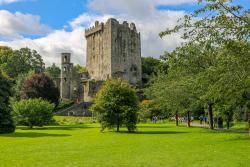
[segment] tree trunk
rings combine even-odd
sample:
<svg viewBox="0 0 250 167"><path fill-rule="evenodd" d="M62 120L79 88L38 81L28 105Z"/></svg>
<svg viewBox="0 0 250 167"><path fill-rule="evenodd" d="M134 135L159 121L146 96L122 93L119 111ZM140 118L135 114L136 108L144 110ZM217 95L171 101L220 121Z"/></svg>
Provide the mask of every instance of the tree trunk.
<svg viewBox="0 0 250 167"><path fill-rule="evenodd" d="M175 116L176 122L176 126L180 125L179 124L178 119L178 113L177 111Z"/></svg>
<svg viewBox="0 0 250 167"><path fill-rule="evenodd" d="M209 118L209 128L213 130L214 128L213 121L213 117L212 104L208 104L209 106L208 110Z"/></svg>
<svg viewBox="0 0 250 167"><path fill-rule="evenodd" d="M119 124L117 124L117 132L119 132Z"/></svg>
<svg viewBox="0 0 250 167"><path fill-rule="evenodd" d="M119 116L118 114L117 123L117 132L119 132L119 127L120 123L119 120Z"/></svg>
<svg viewBox="0 0 250 167"><path fill-rule="evenodd" d="M188 111L187 114L187 126L190 127L190 111Z"/></svg>
<svg viewBox="0 0 250 167"><path fill-rule="evenodd" d="M230 116L231 115L227 114L227 129L231 128L230 127Z"/></svg>
<svg viewBox="0 0 250 167"><path fill-rule="evenodd" d="M248 115L248 122L249 134L250 136L250 112Z"/></svg>

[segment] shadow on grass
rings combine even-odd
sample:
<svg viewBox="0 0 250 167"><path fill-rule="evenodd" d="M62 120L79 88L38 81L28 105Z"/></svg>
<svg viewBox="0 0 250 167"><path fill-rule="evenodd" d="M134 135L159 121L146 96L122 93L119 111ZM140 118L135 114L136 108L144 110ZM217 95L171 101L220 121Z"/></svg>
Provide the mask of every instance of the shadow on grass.
<svg viewBox="0 0 250 167"><path fill-rule="evenodd" d="M47 137L67 137L72 135L64 134L53 134L45 133L29 132L14 132L16 133L10 134L0 135L0 137L5 137L20 138L32 138Z"/></svg>
<svg viewBox="0 0 250 167"><path fill-rule="evenodd" d="M42 130L40 131L45 130L71 130L82 129L97 128L99 127L88 126L86 125L82 126L84 125L64 125L62 126L53 126L37 127L32 128L26 127L17 127L17 129L24 130Z"/></svg>
<svg viewBox="0 0 250 167"><path fill-rule="evenodd" d="M138 135L143 134L153 134L151 135L156 134L154 135L161 134L180 134L187 133L189 132L175 131L140 131L132 132L124 131L120 131L119 133L134 134L140 134Z"/></svg>

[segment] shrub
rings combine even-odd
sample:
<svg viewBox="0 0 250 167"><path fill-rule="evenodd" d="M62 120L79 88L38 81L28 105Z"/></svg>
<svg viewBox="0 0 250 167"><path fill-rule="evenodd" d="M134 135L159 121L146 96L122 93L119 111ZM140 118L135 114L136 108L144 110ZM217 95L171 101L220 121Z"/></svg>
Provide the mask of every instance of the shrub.
<svg viewBox="0 0 250 167"><path fill-rule="evenodd" d="M34 99L22 100L18 102L14 103L13 108L14 113L14 117L17 123L21 125L29 126L31 128L34 126L41 126L49 124L51 122L53 117L53 113L54 105L47 101L40 98L38 99Z"/></svg>
<svg viewBox="0 0 250 167"><path fill-rule="evenodd" d="M140 108L139 117L140 121L145 122L149 119L151 119L152 115L152 100L143 100L140 104Z"/></svg>
<svg viewBox="0 0 250 167"><path fill-rule="evenodd" d="M6 76L3 75L0 70L0 133L11 133L15 131L15 127L14 122L11 115L11 109L9 105L9 98L11 94L11 86Z"/></svg>
<svg viewBox="0 0 250 167"><path fill-rule="evenodd" d="M57 106L59 101L60 95L58 88L55 85L52 79L43 73L38 73L40 74L35 74L31 75L23 82L21 90L21 99L40 98L46 99L47 100L52 103L53 103Z"/></svg>
<svg viewBox="0 0 250 167"><path fill-rule="evenodd" d="M54 111L55 112L68 108L72 106L73 104L74 106L74 101L68 100L65 100L61 101Z"/></svg>
<svg viewBox="0 0 250 167"><path fill-rule="evenodd" d="M127 83L119 79L120 80L107 80L101 89L97 94L95 99L94 104L91 108L92 111L96 112L97 116L98 119L102 126L102 131L106 128L110 129L116 127L117 131L119 131L120 126L121 126L125 125L130 132L135 130L136 128L137 118L137 114L139 101L135 90Z"/></svg>

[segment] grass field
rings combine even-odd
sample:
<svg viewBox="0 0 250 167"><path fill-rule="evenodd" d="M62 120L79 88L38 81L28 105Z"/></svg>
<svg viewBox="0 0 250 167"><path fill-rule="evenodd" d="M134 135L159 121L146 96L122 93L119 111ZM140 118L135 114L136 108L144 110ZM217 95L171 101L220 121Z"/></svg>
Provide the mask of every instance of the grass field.
<svg viewBox="0 0 250 167"><path fill-rule="evenodd" d="M244 134L223 132L212 131L205 129L196 128L176 127L172 124L140 124L136 133L129 134L124 131L120 133L106 131L102 134L98 124L85 124L81 125L68 125L47 127L40 129L25 130L25 127L19 127L14 134L0 135L0 167L79 167L153 167L210 167L250 167L250 139L248 134Z"/></svg>

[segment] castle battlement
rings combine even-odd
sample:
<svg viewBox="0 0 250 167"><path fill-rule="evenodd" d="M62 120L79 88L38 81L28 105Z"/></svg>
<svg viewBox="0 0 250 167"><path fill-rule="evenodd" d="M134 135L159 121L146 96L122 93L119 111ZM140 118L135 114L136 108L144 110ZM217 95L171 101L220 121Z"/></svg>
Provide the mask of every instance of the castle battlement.
<svg viewBox="0 0 250 167"><path fill-rule="evenodd" d="M87 37L91 36L91 35L101 31L103 31L104 27L108 27L109 25L118 26L122 26L128 28L133 31L136 32L137 32L136 27L134 23L130 23L130 24L126 21L125 21L121 24L120 25L119 21L113 18L109 18L105 24L103 22L99 23L99 21L96 21L94 26L93 26L89 28L85 29L85 37Z"/></svg>

